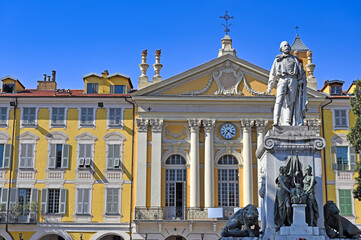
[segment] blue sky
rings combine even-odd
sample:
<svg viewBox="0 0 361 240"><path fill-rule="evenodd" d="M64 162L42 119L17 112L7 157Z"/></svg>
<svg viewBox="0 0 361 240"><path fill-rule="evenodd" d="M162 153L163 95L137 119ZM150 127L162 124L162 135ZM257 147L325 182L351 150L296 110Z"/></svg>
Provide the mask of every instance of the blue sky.
<svg viewBox="0 0 361 240"><path fill-rule="evenodd" d="M106 0L90 1L46 0L42 1L34 0L30 1L2 0L0 4L0 77L8 75L16 77L28 88L36 88L36 81L41 80L44 73L50 74L53 69L57 71L58 88L83 89L82 75L92 72L100 73L106 69L111 73L118 72L129 75L136 87L140 71L138 66L141 60L141 51L148 48L148 65L154 64L154 50L162 49L161 63L164 65L160 75L165 79L216 58L221 45L220 40L224 35L221 17L227 9L233 17L230 35L233 40L233 46L237 51L237 57L269 70L282 40L287 40L292 43L296 34L294 26L300 26L299 33L305 45L313 51L313 62L317 65L314 74L318 81L318 88L322 87L325 80L339 79L345 81L347 86L354 80L361 77L361 1L313 1L309 0L299 1L246 1L242 0L202 1L189 0L175 1L116 1ZM152 77L155 73L150 65L147 76Z"/></svg>

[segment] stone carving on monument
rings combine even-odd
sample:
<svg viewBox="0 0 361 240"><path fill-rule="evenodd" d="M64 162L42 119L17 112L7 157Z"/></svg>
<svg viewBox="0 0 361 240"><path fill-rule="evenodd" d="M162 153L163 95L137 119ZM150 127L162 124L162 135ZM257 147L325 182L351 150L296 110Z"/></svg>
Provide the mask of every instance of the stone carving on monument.
<svg viewBox="0 0 361 240"><path fill-rule="evenodd" d="M260 234L260 227L258 223L258 218L259 216L258 211L256 206L250 204L245 207L239 210L229 219L221 234L222 240L233 239L237 239L241 237L258 237Z"/></svg>
<svg viewBox="0 0 361 240"><path fill-rule="evenodd" d="M298 126L303 125L306 111L306 107L308 102L307 97L307 85L306 74L298 58L290 53L291 47L287 41L283 41L280 46L280 50L282 54L276 56L269 77L268 88L266 93L269 94L275 85L277 88L277 93L274 108L274 126L282 125L287 126Z"/></svg>
<svg viewBox="0 0 361 240"><path fill-rule="evenodd" d="M338 208L334 202L332 201L327 201L327 202L324 206L324 223L326 231L328 237L332 239L337 238L342 238L359 239L361 236L360 237L361 231L357 227L344 217L340 216L340 212Z"/></svg>

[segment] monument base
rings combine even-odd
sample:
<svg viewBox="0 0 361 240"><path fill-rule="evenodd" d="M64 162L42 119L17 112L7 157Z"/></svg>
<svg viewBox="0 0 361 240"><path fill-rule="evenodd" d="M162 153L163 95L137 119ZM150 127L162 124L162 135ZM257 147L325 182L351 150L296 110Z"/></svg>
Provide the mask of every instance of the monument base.
<svg viewBox="0 0 361 240"><path fill-rule="evenodd" d="M258 240L262 238L256 237L223 237L219 240Z"/></svg>

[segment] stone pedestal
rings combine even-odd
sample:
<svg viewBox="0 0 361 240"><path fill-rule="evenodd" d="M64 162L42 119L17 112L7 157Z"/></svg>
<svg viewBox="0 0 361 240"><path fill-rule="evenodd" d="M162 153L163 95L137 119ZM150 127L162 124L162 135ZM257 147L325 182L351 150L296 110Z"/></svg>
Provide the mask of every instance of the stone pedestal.
<svg viewBox="0 0 361 240"><path fill-rule="evenodd" d="M320 235L320 228L324 228L323 221L323 187L322 168L321 151L325 146L325 140L319 136L318 132L306 126L283 126L279 127L275 127L268 132L265 137L263 143L257 150L256 154L260 161L260 167L264 169L262 178L265 188L261 214L262 224L262 230L264 233L263 239L297 239L302 236L308 240L313 238L318 239L324 239L324 234ZM294 225L287 227L282 227L280 231L276 233L276 225L274 222L274 213L275 199L278 186L275 181L279 175L279 168L286 165L288 158L293 155L296 156L296 152L302 165L302 172L308 164L312 167L312 173L315 177L317 183L314 189L319 211L319 217L317 223L317 227L308 227L305 222L305 211L303 206L296 206L294 213ZM303 233L307 233L307 237L304 237ZM299 232L298 229L304 229Z"/></svg>

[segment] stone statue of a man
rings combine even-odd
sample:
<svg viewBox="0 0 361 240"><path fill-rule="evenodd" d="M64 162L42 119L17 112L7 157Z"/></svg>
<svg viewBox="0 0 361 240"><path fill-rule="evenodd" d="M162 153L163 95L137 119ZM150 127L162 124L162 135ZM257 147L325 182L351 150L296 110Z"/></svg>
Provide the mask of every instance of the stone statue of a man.
<svg viewBox="0 0 361 240"><path fill-rule="evenodd" d="M303 125L303 120L305 116L307 101L307 84L305 72L302 67L302 65L297 57L290 54L291 48L287 41L283 41L280 46L280 50L283 54L277 55L270 72L267 93L269 94L276 83L277 85L277 91L276 100L274 108L274 126L282 125L289 126L294 126Z"/></svg>

